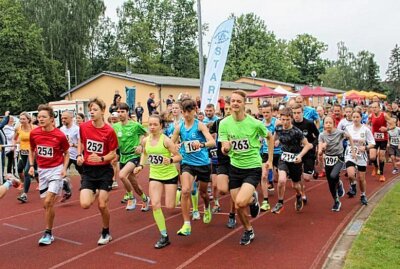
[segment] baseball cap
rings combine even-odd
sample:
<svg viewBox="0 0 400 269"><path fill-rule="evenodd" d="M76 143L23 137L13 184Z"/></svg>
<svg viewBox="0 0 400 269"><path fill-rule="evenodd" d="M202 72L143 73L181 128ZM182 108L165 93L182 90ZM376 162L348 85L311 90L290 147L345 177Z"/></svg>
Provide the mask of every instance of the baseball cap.
<svg viewBox="0 0 400 269"><path fill-rule="evenodd" d="M119 116L118 112L112 112L111 116L114 117L119 117Z"/></svg>

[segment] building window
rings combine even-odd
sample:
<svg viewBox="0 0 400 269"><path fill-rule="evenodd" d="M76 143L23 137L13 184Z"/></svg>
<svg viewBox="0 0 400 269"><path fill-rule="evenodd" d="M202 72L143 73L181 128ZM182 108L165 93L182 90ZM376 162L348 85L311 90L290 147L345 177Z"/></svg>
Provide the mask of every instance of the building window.
<svg viewBox="0 0 400 269"><path fill-rule="evenodd" d="M248 96L245 101L246 104L252 104L253 102L252 98L248 98Z"/></svg>

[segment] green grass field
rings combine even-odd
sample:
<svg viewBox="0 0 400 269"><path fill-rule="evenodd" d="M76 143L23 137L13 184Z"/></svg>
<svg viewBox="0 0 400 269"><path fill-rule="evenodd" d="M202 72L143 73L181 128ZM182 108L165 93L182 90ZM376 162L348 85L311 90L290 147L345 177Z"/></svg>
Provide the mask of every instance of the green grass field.
<svg viewBox="0 0 400 269"><path fill-rule="evenodd" d="M374 210L364 226L360 234L356 239L346 259L344 268L348 269L359 268L394 268L400 268L400 183L397 183L393 189L386 195Z"/></svg>

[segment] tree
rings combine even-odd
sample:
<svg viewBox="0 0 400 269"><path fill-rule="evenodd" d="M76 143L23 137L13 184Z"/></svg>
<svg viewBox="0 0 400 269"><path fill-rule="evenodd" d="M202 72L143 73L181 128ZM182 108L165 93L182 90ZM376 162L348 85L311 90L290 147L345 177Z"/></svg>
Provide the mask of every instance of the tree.
<svg viewBox="0 0 400 269"><path fill-rule="evenodd" d="M43 39L41 36L41 32L37 25L31 24L23 14L23 10L19 2L14 0L0 0L0 76L3 80L0 84L0 100L7 100L0 103L0 111L10 110L14 113L24 110L36 110L38 104L54 99L56 93L62 90L63 79L59 74L60 64L56 61L48 58L43 48Z"/></svg>
<svg viewBox="0 0 400 269"><path fill-rule="evenodd" d="M355 59L352 63L354 67L355 75L355 85L354 85L356 89L375 90L380 90L379 73L379 68L378 64L374 61L374 54L364 50L358 53Z"/></svg>
<svg viewBox="0 0 400 269"><path fill-rule="evenodd" d="M323 74L327 65L327 61L321 58L321 54L327 51L327 45L316 38L308 34L301 34L303 35L298 35L295 39L289 42L289 55L292 63L299 72L299 78L298 83L309 84L319 83L319 75Z"/></svg>
<svg viewBox="0 0 400 269"><path fill-rule="evenodd" d="M400 95L400 48L397 43L394 48L391 52L388 68L386 72L387 77L386 82L387 85L390 90L388 91L389 93L389 98L394 99L399 97Z"/></svg>

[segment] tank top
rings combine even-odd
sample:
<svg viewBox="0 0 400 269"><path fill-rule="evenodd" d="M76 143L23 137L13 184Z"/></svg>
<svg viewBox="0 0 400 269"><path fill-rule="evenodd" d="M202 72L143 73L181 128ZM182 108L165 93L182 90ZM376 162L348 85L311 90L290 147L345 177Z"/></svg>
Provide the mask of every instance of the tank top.
<svg viewBox="0 0 400 269"><path fill-rule="evenodd" d="M208 156L208 152L207 148L202 148L195 150L193 149L192 144L195 141L199 141L200 143L204 142L205 144L206 140L203 134L198 128L199 122L196 118L193 124L188 130L185 126L184 120L180 122L180 133L181 143L180 152L182 156L182 164L186 164L194 166L200 166L209 165L210 161Z"/></svg>
<svg viewBox="0 0 400 269"><path fill-rule="evenodd" d="M387 125L384 114L382 111L378 117L377 117L373 114L371 115L371 119L372 133L375 139L375 141L387 141L388 139L388 133L379 131L380 128L383 127L387 127Z"/></svg>
<svg viewBox="0 0 400 269"><path fill-rule="evenodd" d="M151 146L152 135L149 136L145 145L145 149L148 156L148 161L150 165L150 172L149 176L151 179L164 180L169 180L175 178L178 174L175 164L163 165L163 158L171 158L171 154L168 149L166 149L164 145L164 141L165 135L161 133L159 140L155 146Z"/></svg>
<svg viewBox="0 0 400 269"><path fill-rule="evenodd" d="M17 132L20 142L20 151L22 155L28 155L28 154L30 147L30 133L33 128L32 124L31 126L30 124L31 130L27 131L23 130L21 125L19 127L17 131Z"/></svg>

